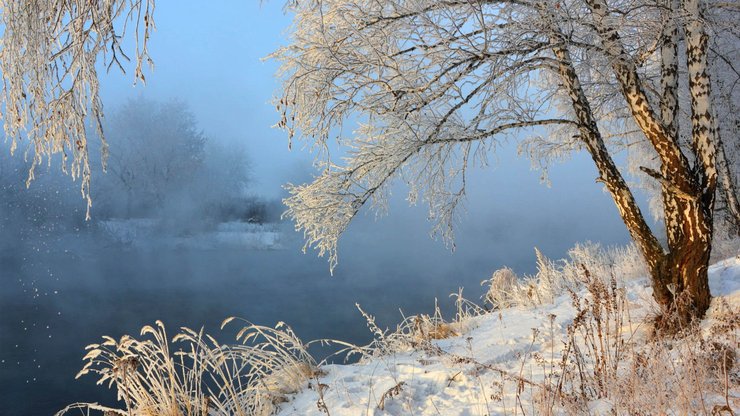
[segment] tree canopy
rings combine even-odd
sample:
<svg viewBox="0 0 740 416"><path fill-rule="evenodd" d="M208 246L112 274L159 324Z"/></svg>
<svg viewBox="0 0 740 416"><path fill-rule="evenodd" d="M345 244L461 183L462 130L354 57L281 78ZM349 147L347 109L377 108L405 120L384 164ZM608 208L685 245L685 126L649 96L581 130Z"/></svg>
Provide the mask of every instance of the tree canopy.
<svg viewBox="0 0 740 416"><path fill-rule="evenodd" d="M450 241L455 213L465 195L466 175L471 164L484 164L503 136L518 139L520 150L544 167L578 149L588 151L622 218L650 268L656 300L668 311L685 295L684 317L705 312L710 298L706 274L718 207L738 227L740 215L736 189L738 162L740 30L737 25L740 9L737 3L714 0L381 0L310 0L288 2L287 10L295 15L288 44L271 55L282 64L278 75L283 87L276 104L282 118L277 126L321 149L326 149L331 135L350 120L358 122L354 133L339 140L344 149L340 161L323 152L317 161L320 173L310 185L288 185L287 214L306 235L306 247L314 247L336 266L338 239L361 207L369 204L383 212L391 183L399 178L410 186L409 201L426 200L434 233ZM96 61L123 68L120 38L128 30L136 39L136 78L143 80L142 65L149 60L146 44L153 25L154 0L57 1L34 3L4 0L2 14L5 29L0 57L5 128L14 146L27 137L35 166L55 152L70 157L71 175L82 177L82 193L89 198L88 150L83 120L90 116L102 131ZM665 236L651 229L634 197L629 173L655 190L655 205L665 224ZM614 156L623 150L631 154L631 172L618 168Z"/></svg>
<svg viewBox="0 0 740 416"><path fill-rule="evenodd" d="M383 211L391 181L401 179L410 186L409 201L426 200L435 233L450 240L455 212L465 194L466 172L472 163L483 163L503 137L516 137L521 150L543 166L578 149L588 152L630 233L644 255L651 272L656 300L668 310L674 307L676 297L686 295L690 305L681 315L702 314L710 302L706 274L714 227L715 198L719 184L725 209L735 221L740 220L734 183L736 179L738 79L738 4L708 0L601 0L385 1L330 0L293 2L290 9L295 15L289 44L272 55L281 62L282 92L277 106L282 115L279 126L319 147L325 147L334 131L349 120L359 120L354 134L339 141L347 146L344 159L319 158L320 175L310 184L289 186L288 214L306 235L306 247L314 246L336 266L338 239L361 207L369 204ZM616 153L638 148L634 172L656 188L666 229L665 240L648 225L628 183L629 176L615 164ZM731 160L722 139L730 143Z"/></svg>

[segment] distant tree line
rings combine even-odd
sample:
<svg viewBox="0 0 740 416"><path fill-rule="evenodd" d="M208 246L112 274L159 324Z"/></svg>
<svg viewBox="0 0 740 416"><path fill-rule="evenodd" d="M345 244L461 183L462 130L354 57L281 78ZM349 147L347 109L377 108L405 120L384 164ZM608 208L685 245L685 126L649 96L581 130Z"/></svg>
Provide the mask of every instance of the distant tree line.
<svg viewBox="0 0 740 416"><path fill-rule="evenodd" d="M251 194L248 188L251 178L249 161L245 148L232 144L222 144L209 139L197 126L197 121L184 102L176 100L161 102L140 97L126 102L104 123L106 141L100 153L108 156L105 163L106 173L94 175L91 190L94 197L93 214L107 218L161 218L182 228L195 228L218 222L233 221L264 223L279 220L280 210L279 203L264 200Z"/></svg>
<svg viewBox="0 0 740 416"><path fill-rule="evenodd" d="M279 221L281 208L279 200L270 201L251 194L248 187L251 177L247 153L243 147L210 141L197 126L197 121L184 102L175 100L163 102L142 98L127 100L103 122L106 138L93 153L100 155L100 160L92 162L93 176L90 189L93 198L92 223L100 220L145 218L156 219L171 230L184 232L207 228L220 222L233 221L260 223ZM56 160L34 168L35 179L28 182L30 188L24 190L31 163L18 155L11 156L8 152L0 152L0 193L2 197L0 216L4 230L12 225L21 230L24 224L33 228L44 227L50 229L78 229L90 225L85 220L85 205L79 200L79 187L57 174L46 174L59 168Z"/></svg>

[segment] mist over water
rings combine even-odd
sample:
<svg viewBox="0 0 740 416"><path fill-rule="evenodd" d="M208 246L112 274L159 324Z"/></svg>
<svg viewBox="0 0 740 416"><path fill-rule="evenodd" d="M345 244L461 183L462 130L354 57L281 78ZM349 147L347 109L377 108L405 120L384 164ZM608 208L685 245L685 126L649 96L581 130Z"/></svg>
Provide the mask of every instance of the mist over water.
<svg viewBox="0 0 740 416"><path fill-rule="evenodd" d="M339 242L339 265L331 277L327 262L311 250L302 254L303 240L290 223L279 223L281 184L311 181L313 155L298 143L288 152L286 134L270 128L279 118L269 101L277 86L273 78L276 63L259 61L285 41L279 35L289 24L278 3L223 1L217 8L186 0L158 3L158 29L150 44L157 69L147 75L147 86L132 89L130 77L112 73L101 81L111 142L111 169L104 175L95 155L92 220L84 221L85 209L78 186L58 171L58 159L25 190L26 167L21 150L11 159L7 143L0 142L0 415L50 415L70 403L81 401L115 405L115 393L95 384L95 376L74 377L81 367L86 345L99 342L102 336L138 335L141 327L162 319L172 337L180 326L205 329L223 342L233 341L234 333L217 329L225 317L237 316L268 327L284 320L305 341L326 337L364 345L372 337L354 303L375 316L380 327L394 326L404 315L433 312L436 297L446 317L453 312L451 294L463 286L466 298L477 301L484 290L479 283L497 269L507 265L519 273L535 273L534 246L551 258L562 258L575 243L590 240L606 245L627 243L628 236L610 197L602 192L592 161L581 154L551 170L552 188L544 187L528 162L517 158L515 146L502 144L487 169L473 168L468 179L466 209L456 225L456 251L428 238L427 207L407 205L404 186L394 186L388 216L376 219L372 211L362 211ZM175 148L129 136L130 126L160 128L163 117L115 127L116 114L139 95L158 103L183 102L189 113L196 125L188 132L194 151L180 154L176 171L163 170L161 163L142 164L134 172L159 168L159 175L138 177L130 190L113 167L133 166L115 160L124 156L138 163L154 152L172 156ZM179 140L183 135L161 128L159 136ZM199 154L198 160L187 160L188 154Z"/></svg>
<svg viewBox="0 0 740 416"><path fill-rule="evenodd" d="M141 327L162 319L172 337L180 326L205 329L223 342L234 340L232 331L217 329L224 317L238 316L259 324L274 325L281 320L292 326L304 341L326 337L364 345L372 337L354 303L375 316L382 327L393 326L405 315L433 312L435 297L448 317L454 309L449 294L463 286L468 299L478 300L483 291L480 281L489 277L492 271L506 265L521 273L535 273L533 245L549 256L560 259L576 241L598 240L605 244L624 243L628 239L606 195L587 180L568 179L557 192L537 184L537 175L529 171L526 162L503 162L496 168L476 172L471 183L467 212L458 223L455 252L428 237L425 206L409 207L402 198L402 186L391 201L390 215L377 219L369 212L360 215L340 243L340 264L331 277L326 260L317 257L313 251L301 254L302 240L289 223L263 225L263 229L280 236L266 246L216 243L190 245L181 235L175 244L143 238L139 241L117 241L100 220L50 232L36 224L12 227L13 221L5 221L0 256L0 399L2 415L49 415L72 402L87 401L114 404L115 394L98 385L90 374L74 381L86 345L99 342L101 336L137 335ZM523 175L496 179L497 170L505 167ZM569 171L554 171L555 189ZM42 184L51 195L53 184ZM192 232L189 238L195 240L203 236Z"/></svg>

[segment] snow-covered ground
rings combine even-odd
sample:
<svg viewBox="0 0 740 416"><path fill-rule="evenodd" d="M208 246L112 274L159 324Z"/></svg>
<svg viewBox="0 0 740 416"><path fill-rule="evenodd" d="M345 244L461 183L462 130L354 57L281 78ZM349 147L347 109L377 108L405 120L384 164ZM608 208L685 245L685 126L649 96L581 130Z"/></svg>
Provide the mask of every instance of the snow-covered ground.
<svg viewBox="0 0 740 416"><path fill-rule="evenodd" d="M567 342L567 328L573 323L577 313L573 301L585 301L591 295L584 289L574 295L562 295L550 304L526 308L509 308L453 322L443 335L417 346L365 358L355 365L323 365L318 376L311 380L310 385L281 405L279 415L325 415L338 416L381 415L486 415L543 414L542 409L555 407L543 386L554 389L559 386L560 366ZM740 301L740 256L714 264L709 270L713 304L703 325L705 331L728 305L736 319ZM628 342L644 343L649 335L644 319L654 307L649 283L645 277L618 282L626 295L626 318L621 325ZM720 409L728 402L736 413L740 406L740 388L732 377L728 377L727 398L706 396L707 404L702 404L707 411ZM609 414L613 406L609 399L596 397L588 400L586 412L593 414ZM677 391L675 401L680 401L682 386L672 386ZM732 329L735 342L739 339L736 326ZM628 368L619 368L619 374L628 372ZM739 355L735 344L735 361Z"/></svg>

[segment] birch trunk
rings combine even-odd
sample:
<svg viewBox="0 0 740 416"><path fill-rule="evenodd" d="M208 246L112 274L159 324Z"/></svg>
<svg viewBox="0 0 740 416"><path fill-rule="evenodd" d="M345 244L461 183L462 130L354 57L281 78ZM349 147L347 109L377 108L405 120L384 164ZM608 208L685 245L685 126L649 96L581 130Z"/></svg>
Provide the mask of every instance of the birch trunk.
<svg viewBox="0 0 740 416"><path fill-rule="evenodd" d="M656 114L642 88L642 83L634 62L624 48L618 30L609 24L609 10L605 0L588 0L596 30L599 34L604 51L609 58L623 95L636 123L653 145L661 161L660 173L644 167L643 171L661 183L668 245L666 253L659 253L655 250L646 250L640 246L650 268L655 299L664 311L658 325L663 329L674 330L696 318L702 318L711 300L707 274L713 230L712 213L717 179L714 123L710 106L710 86L706 63L707 39L701 23L698 0L683 0L682 7L687 12L688 20L685 28L691 97L694 167L679 147L676 117L677 111L677 29L672 22L672 16L667 16L667 25L662 35L661 56L662 69L661 73L663 93L660 102L660 117ZM628 229L635 226L625 221Z"/></svg>

